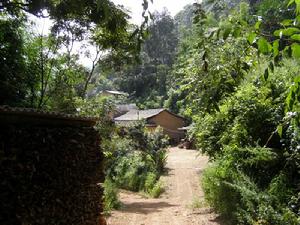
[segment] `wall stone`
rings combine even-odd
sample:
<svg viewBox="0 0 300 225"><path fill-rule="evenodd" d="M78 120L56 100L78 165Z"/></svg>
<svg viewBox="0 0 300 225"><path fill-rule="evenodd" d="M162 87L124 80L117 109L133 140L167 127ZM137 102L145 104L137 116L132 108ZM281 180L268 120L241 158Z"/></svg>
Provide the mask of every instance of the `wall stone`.
<svg viewBox="0 0 300 225"><path fill-rule="evenodd" d="M101 216L102 208L102 189L100 185L104 177L102 167L103 155L100 148L100 136L91 126L77 125L72 126L71 119L67 125L59 123L44 122L34 123L26 123L26 120L20 120L16 123L11 120L6 120L2 116L0 123L0 225L12 225L16 224L25 225L94 225L106 224ZM34 114L30 121L34 120ZM51 119L57 121L57 119L53 118Z"/></svg>

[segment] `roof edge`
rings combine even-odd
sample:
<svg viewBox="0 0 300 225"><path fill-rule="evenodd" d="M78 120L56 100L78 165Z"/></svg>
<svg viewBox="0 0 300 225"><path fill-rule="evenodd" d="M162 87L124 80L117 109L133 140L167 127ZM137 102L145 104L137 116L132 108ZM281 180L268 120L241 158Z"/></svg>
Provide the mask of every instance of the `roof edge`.
<svg viewBox="0 0 300 225"><path fill-rule="evenodd" d="M184 118L184 117L174 113L167 109L162 109L160 112L150 117L149 117L145 119L150 119L156 116L165 111L169 113L174 116L184 120L186 120L186 118Z"/></svg>

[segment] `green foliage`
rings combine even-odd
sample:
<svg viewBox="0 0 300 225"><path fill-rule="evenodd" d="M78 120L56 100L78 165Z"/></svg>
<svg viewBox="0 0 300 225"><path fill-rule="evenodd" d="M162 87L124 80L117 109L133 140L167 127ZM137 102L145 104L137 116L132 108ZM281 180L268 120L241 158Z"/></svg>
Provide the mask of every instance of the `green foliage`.
<svg viewBox="0 0 300 225"><path fill-rule="evenodd" d="M22 104L25 99L26 93L28 87L26 81L25 83L26 77L24 73L23 75L23 71L26 70L26 64L24 58L24 46L23 48L24 41L22 29L24 24L23 25L22 21L9 19L3 21L0 16L0 41L1 45L0 52L0 72L1 76L0 85L0 104L5 104L18 105Z"/></svg>
<svg viewBox="0 0 300 225"><path fill-rule="evenodd" d="M166 161L166 149L168 142L165 136L163 135L162 130L159 129L152 133L146 132L143 124L136 124L136 125L120 130L119 132L121 136L114 136L105 150L106 150L105 154L107 159L106 168L107 177L113 181L118 186L116 187L134 191L140 191L144 192L152 197L158 197L163 191L163 186L159 181L159 176L163 173Z"/></svg>
<svg viewBox="0 0 300 225"><path fill-rule="evenodd" d="M203 186L205 193L206 200L211 204L224 216L235 224L299 224L299 218L292 208L287 207L294 192L293 187L290 182L288 173L277 173L277 176L270 176L274 171L274 167L266 168L268 165L273 164L275 154L269 150L260 148L244 149L228 149L226 156L219 158L214 165L205 171L203 178ZM258 168L263 169L263 173L257 175ZM267 178L274 177L270 181L266 182ZM236 154L241 151L243 156ZM257 177L262 180L257 181ZM269 176L266 174L269 170ZM263 182L267 184L262 185Z"/></svg>
<svg viewBox="0 0 300 225"><path fill-rule="evenodd" d="M234 224L299 224L299 199L297 188L299 184L299 115L299 66L298 57L299 53L298 44L299 22L294 13L299 5L299 1L291 1L288 10L286 1L249 1L250 5L243 3L233 9L236 2L232 2L232 8L228 11L229 1L204 1L204 10L197 4L195 23L190 32L191 36L181 40L180 49L175 66L176 76L176 84L180 86L180 92L187 94L178 99L183 111L193 119L194 128L191 132L192 137L196 142L197 147L204 153L208 154L213 162L212 166L204 172L203 185L207 201L220 213ZM167 103L172 102L173 94ZM286 59L292 57L296 60Z"/></svg>
<svg viewBox="0 0 300 225"><path fill-rule="evenodd" d="M218 110L218 102L229 94L235 91L236 87L240 84L246 73L255 61L253 49L248 47L247 38L237 35L248 30L247 23L243 20L244 15L239 11L235 11L228 20L220 21L219 24L210 24L209 17L202 13L197 18L198 21L192 33L192 37L182 41L180 48L179 54L174 71L179 82L181 90L187 93L187 97L183 100L188 103L189 110L189 114L198 113L204 111L213 111ZM218 38L222 36L222 41Z"/></svg>
<svg viewBox="0 0 300 225"><path fill-rule="evenodd" d="M116 183L118 186L128 190L135 191L143 190L147 178L148 172L151 172L153 168L150 166L152 166L150 162L145 160L141 154L142 153L137 153L135 152L125 158L125 157L120 158L113 169L113 178Z"/></svg>
<svg viewBox="0 0 300 225"><path fill-rule="evenodd" d="M151 190L150 189L149 195L154 198L157 198L165 191L164 186L162 182L158 181L158 183L157 181Z"/></svg>
<svg viewBox="0 0 300 225"><path fill-rule="evenodd" d="M158 198L164 191L163 183L157 179L157 175L153 173L149 173L146 178L144 187L144 191L150 196L153 198Z"/></svg>
<svg viewBox="0 0 300 225"><path fill-rule="evenodd" d="M104 150L104 154L106 159L105 166L106 176L106 180L104 184L104 201L105 211L109 213L113 209L117 208L121 205L118 199L118 189L122 188L132 191L138 191L143 192L156 199L164 190L163 185L159 180L160 176L163 172L166 161L166 149L168 142L160 129L159 129L153 133L146 132L143 124L137 124L127 128L117 128L113 127L108 131L106 136L102 136L103 140L101 146Z"/></svg>
<svg viewBox="0 0 300 225"><path fill-rule="evenodd" d="M151 193L152 189L153 189L155 184L156 184L157 178L156 174L152 173L148 173L148 174L145 181L145 190L147 193Z"/></svg>
<svg viewBox="0 0 300 225"><path fill-rule="evenodd" d="M114 108L114 100L109 97L102 96L98 97L94 97L89 99L76 98L76 109L77 110L79 114L86 116L104 117L108 117L110 112L112 112Z"/></svg>
<svg viewBox="0 0 300 225"><path fill-rule="evenodd" d="M141 109L150 108L161 108L163 105L167 97L167 91L169 82L172 76L171 72L171 68L174 62L178 41L178 37L177 28L174 20L167 10L160 12L156 12L152 15L152 19L149 25L147 38L144 42L141 49L140 56L141 62L138 64L128 63L119 67L115 67L107 72L111 75L107 79L112 81L112 86L116 89L129 93L132 101L136 103Z"/></svg>
<svg viewBox="0 0 300 225"><path fill-rule="evenodd" d="M299 135L293 131L295 127L291 121L294 114L284 120L284 104L290 83L298 73L297 66L298 62L285 60L281 67L276 69L267 82L260 78L263 71L264 65L259 69L255 69L246 81L237 89L235 93L223 100L220 106L220 111L212 114L208 114L197 119L194 134L200 149L216 160L213 167L206 171L203 180L203 185L207 200L223 215L232 220L234 224L297 224L299 219L296 214L298 209L290 207L290 201L296 193L294 187L298 182L295 173L298 167L293 163L297 161L297 153L291 153L299 144ZM282 121L282 129L287 126L291 136L282 135L282 139L277 133L278 129L277 125ZM294 144L289 143L293 140Z"/></svg>
<svg viewBox="0 0 300 225"><path fill-rule="evenodd" d="M107 178L105 181L103 185L104 191L103 195L104 203L103 201L104 209L104 213L110 213L110 211L114 209L118 209L121 205L118 195L118 189L116 185L110 180L112 179Z"/></svg>
<svg viewBox="0 0 300 225"><path fill-rule="evenodd" d="M144 9L143 13L144 21L139 29L129 26L129 14L121 7L108 0L104 1L91 1L69 0L64 1L42 0L37 1L30 0L25 2L4 0L0 7L0 13L4 12L13 17L17 17L26 13L34 15L38 17L45 17L47 13L54 22L52 29L53 34L67 31L71 31L73 37L63 36L66 37L69 43L74 36L82 40L85 35L88 38L103 49L111 50L113 58L120 58L122 56L127 59L138 53L144 34L145 27L148 22L150 16L147 12L148 6L147 1L144 1Z"/></svg>
<svg viewBox="0 0 300 225"><path fill-rule="evenodd" d="M30 23L20 19L13 19L6 15L1 15L0 20L0 29L3 29L1 38L5 48L2 48L1 57L1 83L1 87L3 99L0 102L0 104L7 104L13 106L22 106L43 109L50 109L70 113L75 113L75 97L81 95L81 90L80 85L85 81L86 69L82 66L78 64L78 55L64 52L58 52L63 45L63 41L58 37L54 35L43 36L34 34L30 29L25 29Z"/></svg>
<svg viewBox="0 0 300 225"><path fill-rule="evenodd" d="M110 1L87 2L70 0L61 2L49 1L28 1L24 4L5 0L0 7L0 56L0 104L35 107L72 113L78 111L81 115L99 116L101 120L97 127L101 132L103 139L101 145L105 149L107 180L105 184L107 211L118 205L116 188L123 188L135 191L142 191L156 198L164 188L159 179L165 167L167 142L162 132L147 133L142 123L123 129L114 126L109 119L109 113L112 109L112 100L94 97L86 98L89 89L95 87L97 91L107 88L117 88L130 93L130 97L142 108L156 108L164 106L190 117L195 124L191 134L197 143L197 147L210 156L214 163L204 174L203 181L207 201L234 224L299 224L300 198L298 193L300 162L300 97L299 58L300 0L262 0L236 1L222 0L205 0L202 5L188 6L173 19L167 12L147 14L147 0L143 4L145 21L139 28L129 25L127 13ZM109 53L98 64L98 59L93 60L93 68L89 71L78 64L78 55L72 53L72 44L87 37L92 43ZM41 17L45 8L55 22L50 36L37 36L27 29L24 11ZM151 16L154 20L150 23L148 38L141 49L141 39L146 35L143 31ZM142 49L140 66L130 64L138 51ZM113 63L118 65L112 70L107 68ZM66 47L68 52L57 51Z"/></svg>
<svg viewBox="0 0 300 225"><path fill-rule="evenodd" d="M168 145L169 141L166 135L164 135L163 130L162 128L158 127L154 132L150 132L146 134L147 142L146 148L153 163L154 163L156 171L160 174L163 173L166 165L167 159L166 149Z"/></svg>
<svg viewBox="0 0 300 225"><path fill-rule="evenodd" d="M143 1L143 15L144 20L140 27L130 24L128 12L123 7L116 5L111 1L90 1L86 2L76 0L58 1L47 0L43 1L13 1L3 0L0 6L0 40L3 45L1 49L0 69L1 77L1 93L0 104L7 104L13 106L19 106L51 110L69 113L75 113L75 97L85 98L89 86L95 76L95 69L100 59L100 52L105 53L100 62L106 63L106 67L113 65L117 67L138 61L142 42L145 37L145 31L151 14L148 10L148 0ZM91 59L92 69L87 69L79 63L79 54L75 54L74 46L79 43L84 47L87 43L96 47L97 53L95 59ZM49 18L53 24L49 35L39 34L31 28L35 25L31 20L30 14L40 18Z"/></svg>
<svg viewBox="0 0 300 225"><path fill-rule="evenodd" d="M284 101L289 83L297 73L295 62L286 62L286 65L276 70L268 82L261 81L259 77L262 72L261 68L254 71L251 79L240 86L233 95L223 100L219 106L220 110L213 114L194 116L196 123L194 133L198 143L198 147L204 152L213 157L222 153L222 146L226 145L251 146L255 146L258 144L262 146L266 145L270 147L279 147L279 137L274 134L270 142L268 140L284 115ZM289 69L294 66L295 69Z"/></svg>
<svg viewBox="0 0 300 225"><path fill-rule="evenodd" d="M240 4L243 1L241 0L204 0L202 3L204 10L209 13L213 13L215 17L220 18L228 16L230 13L230 11Z"/></svg>

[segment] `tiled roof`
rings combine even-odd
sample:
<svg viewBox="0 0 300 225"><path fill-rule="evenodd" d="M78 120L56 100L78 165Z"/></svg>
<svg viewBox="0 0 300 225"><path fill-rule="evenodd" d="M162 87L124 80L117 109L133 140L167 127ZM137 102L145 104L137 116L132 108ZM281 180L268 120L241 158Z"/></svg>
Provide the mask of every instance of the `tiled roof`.
<svg viewBox="0 0 300 225"><path fill-rule="evenodd" d="M125 114L121 116L114 119L116 121L135 121L143 119L147 119L156 115L157 115L163 111L165 111L165 109L161 108L160 109L156 109L140 110L131 110Z"/></svg>

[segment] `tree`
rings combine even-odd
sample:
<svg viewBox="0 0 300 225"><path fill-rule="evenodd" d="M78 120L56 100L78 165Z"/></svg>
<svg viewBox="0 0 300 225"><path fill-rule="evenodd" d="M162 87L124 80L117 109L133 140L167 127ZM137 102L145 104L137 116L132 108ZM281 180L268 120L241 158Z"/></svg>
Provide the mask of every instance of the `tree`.
<svg viewBox="0 0 300 225"><path fill-rule="evenodd" d="M213 13L216 18L220 18L225 17L230 14L231 10L238 6L242 1L243 0L205 0L201 3L203 8L207 13Z"/></svg>
<svg viewBox="0 0 300 225"><path fill-rule="evenodd" d="M153 21L150 23L148 31L148 38L142 46L141 55L140 53L141 62L138 64L128 64L118 71L111 71L115 78L114 86L121 90L129 93L133 99L140 107L147 108L153 108L162 107L163 103L167 96L167 85L169 80L171 68L173 64L177 49L178 39L174 20L166 10L160 13L157 12L153 14Z"/></svg>
<svg viewBox="0 0 300 225"><path fill-rule="evenodd" d="M130 17L126 11L120 6L116 6L111 0L92 0L88 1L74 0L57 1L51 0L34 0L18 1L4 0L0 6L0 12L4 12L16 17L18 17L25 12L40 17L49 17L54 20L54 25L52 29L52 33L59 33L67 30L72 32L76 36L82 36L85 34L90 34L95 43L103 49L110 49L114 51L123 50L132 54L136 54L142 41L144 29L150 16L146 13L148 6L148 2L145 0L143 3L144 11L143 15L145 20L139 29L130 27L128 20Z"/></svg>
<svg viewBox="0 0 300 225"><path fill-rule="evenodd" d="M176 34L175 25L174 21L166 9L160 13L156 12L153 16L154 18L149 28L149 38L145 41L144 48L145 52L149 58L151 63L157 64L164 64L170 66L172 65L173 61L176 51L178 42L178 38Z"/></svg>
<svg viewBox="0 0 300 225"><path fill-rule="evenodd" d="M18 105L22 104L25 98L28 86L24 72L26 69L26 64L23 56L25 51L23 46L24 42L24 38L23 25L22 21L16 20L9 19L5 20L0 20L0 73L1 77L0 84L0 104L9 104Z"/></svg>
<svg viewBox="0 0 300 225"><path fill-rule="evenodd" d="M192 117L195 126L190 133L201 151L208 154L212 161L212 167L204 172L203 184L206 198L230 224L299 224L299 217L300 201L298 188L299 184L299 170L300 128L299 124L300 88L299 67L300 50L299 39L300 32L299 19L300 5L299 1L290 0L287 10L283 10L282 5L289 2L262 0L253 2L249 7L243 2L236 10L226 11L217 9L217 15L213 12L209 15L201 8L196 9L196 24L193 28L190 37L182 41L175 69L180 90L186 93L187 98L177 99L180 93L176 92L171 93L169 103L184 101L183 110ZM210 23L209 16L215 15L216 23ZM217 3L229 3L229 1L209 1ZM224 13L229 13L227 18L219 16Z"/></svg>
<svg viewBox="0 0 300 225"><path fill-rule="evenodd" d="M195 8L194 5L190 4L191 5L186 5L183 10L176 14L174 19L175 21L176 30L178 34L176 35L180 38L178 39L181 40L183 39L191 33L188 32L192 30L194 15Z"/></svg>
<svg viewBox="0 0 300 225"><path fill-rule="evenodd" d="M19 1L3 0L0 5L1 23L1 41L5 47L1 49L0 61L1 65L1 88L2 93L0 104L27 106L41 108L50 107L54 109L67 108L69 104L65 105L66 101L72 103L72 96L78 95L85 97L90 82L101 53L105 52L106 59L113 63L119 65L137 60L145 29L150 15L147 11L148 1L143 1L143 16L145 20L140 27L129 24L129 15L125 9L108 0L100 1L92 1L68 0L64 1L42 0L33 0ZM78 64L78 55L74 54L73 49L74 43L84 40L97 47L97 55L92 61L92 69L88 72ZM37 37L26 27L28 20L28 13L41 18L48 17L53 20L53 26L51 30L51 35L47 36L42 35ZM61 93L61 98L56 98L57 103L64 103L55 106L54 96ZM24 33L26 38L21 37Z"/></svg>

